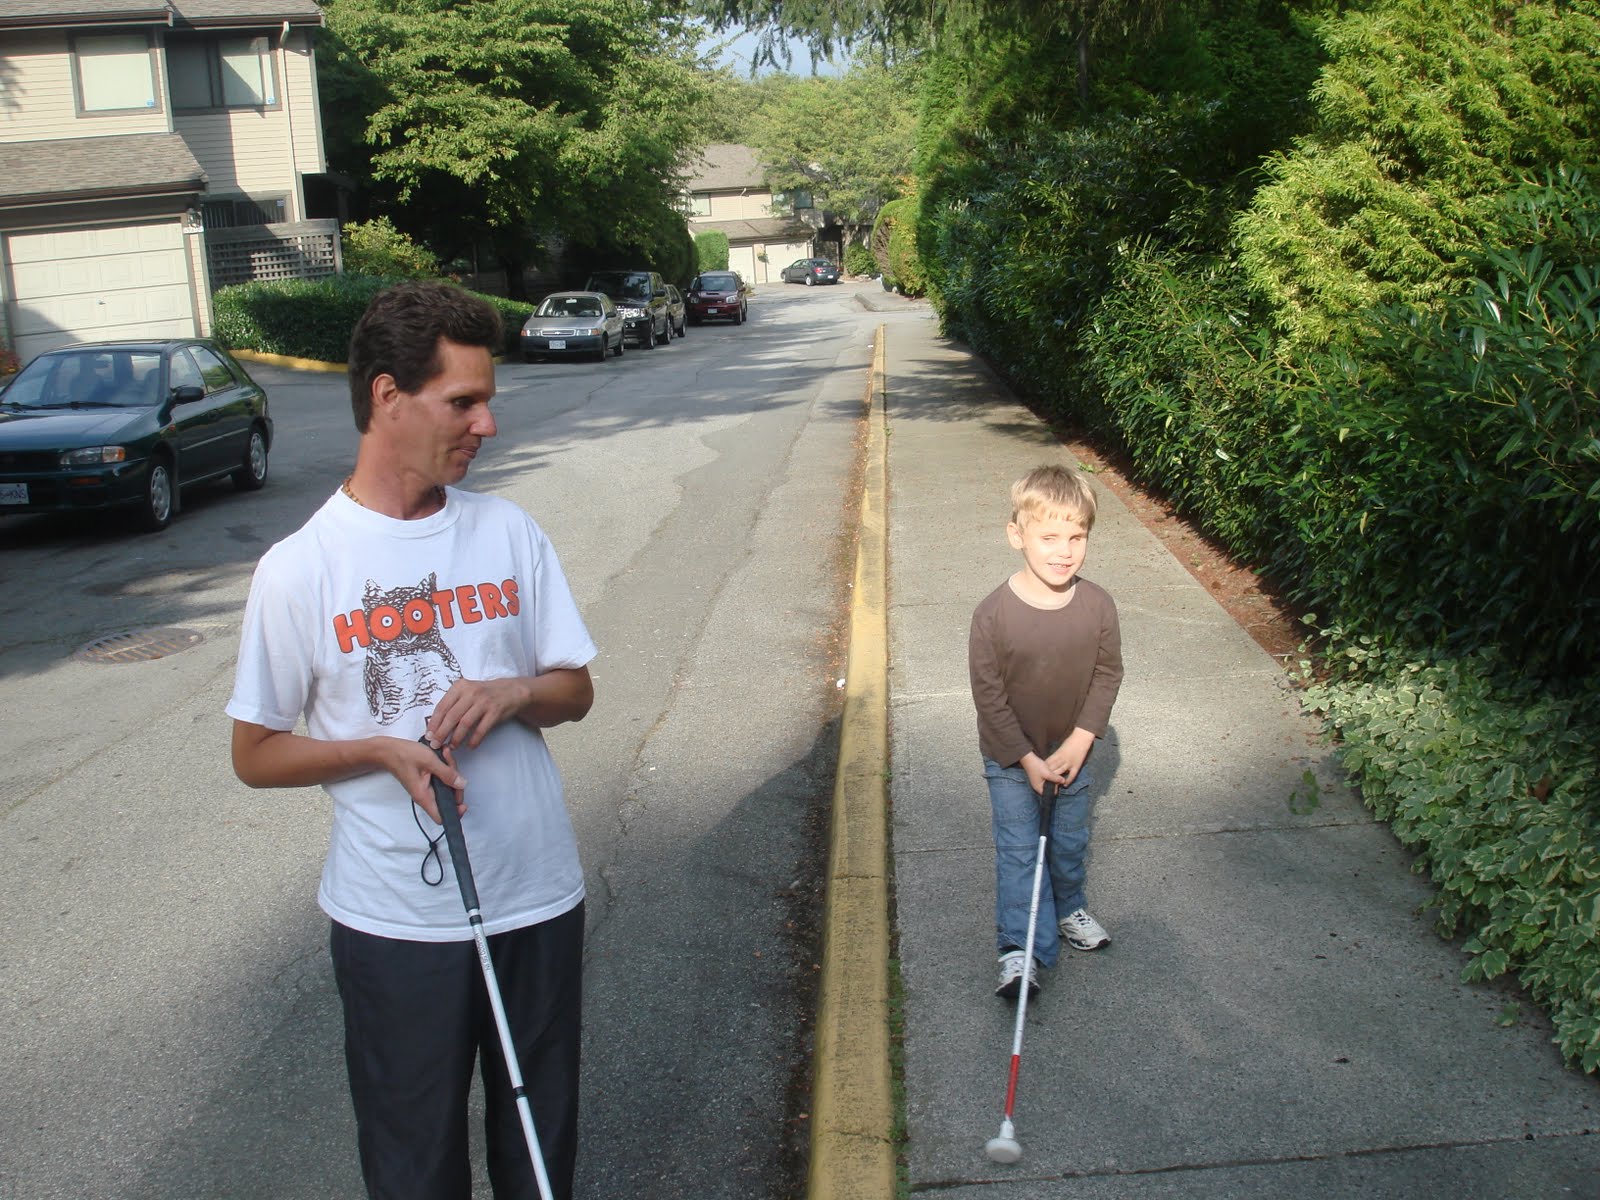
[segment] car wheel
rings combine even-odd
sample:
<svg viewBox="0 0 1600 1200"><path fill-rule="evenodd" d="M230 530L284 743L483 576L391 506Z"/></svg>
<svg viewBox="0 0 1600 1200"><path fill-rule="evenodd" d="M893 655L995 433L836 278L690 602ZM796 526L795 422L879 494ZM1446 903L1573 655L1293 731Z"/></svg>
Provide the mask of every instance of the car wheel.
<svg viewBox="0 0 1600 1200"><path fill-rule="evenodd" d="M815 286L815 276L808 274L806 277L805 282L807 286Z"/></svg>
<svg viewBox="0 0 1600 1200"><path fill-rule="evenodd" d="M619 333L616 344L612 350L613 355L618 358L622 357L626 349L626 338L624 333Z"/></svg>
<svg viewBox="0 0 1600 1200"><path fill-rule="evenodd" d="M268 454L265 437L261 429L252 427L242 464L231 476L236 489L243 491L257 490L264 486L268 472Z"/></svg>
<svg viewBox="0 0 1600 1200"><path fill-rule="evenodd" d="M176 484L170 460L163 455L157 455L152 460L139 512L140 522L146 530L158 532L167 528L173 515Z"/></svg>
<svg viewBox="0 0 1600 1200"><path fill-rule="evenodd" d="M670 345L672 337L672 321L669 313L664 324L660 339L662 345Z"/></svg>
<svg viewBox="0 0 1600 1200"><path fill-rule="evenodd" d="M686 321L680 321L676 327L676 336L680 338L680 339L684 337L686 332Z"/></svg>
<svg viewBox="0 0 1600 1200"><path fill-rule="evenodd" d="M655 329L653 323L647 323L644 330L640 343L640 348L648 350L654 348L656 340L655 335Z"/></svg>

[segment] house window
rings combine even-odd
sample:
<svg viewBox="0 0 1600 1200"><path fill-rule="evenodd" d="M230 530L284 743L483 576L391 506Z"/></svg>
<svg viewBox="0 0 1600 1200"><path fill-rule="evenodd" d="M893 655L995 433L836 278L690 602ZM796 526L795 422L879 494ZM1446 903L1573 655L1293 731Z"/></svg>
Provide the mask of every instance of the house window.
<svg viewBox="0 0 1600 1200"><path fill-rule="evenodd" d="M209 199L202 204L203 223L206 229L236 228L281 223L286 220L287 196L269 197L226 197Z"/></svg>
<svg viewBox="0 0 1600 1200"><path fill-rule="evenodd" d="M77 70L81 111L98 112L154 108L157 103L148 41L143 34L75 37L73 47Z"/></svg>
<svg viewBox="0 0 1600 1200"><path fill-rule="evenodd" d="M700 217L707 217L711 215L711 196L709 192L698 192L690 194L689 201L689 209L690 215Z"/></svg>
<svg viewBox="0 0 1600 1200"><path fill-rule="evenodd" d="M270 36L189 37L180 35L169 38L165 49L173 108L185 110L274 107L278 104L275 67Z"/></svg>

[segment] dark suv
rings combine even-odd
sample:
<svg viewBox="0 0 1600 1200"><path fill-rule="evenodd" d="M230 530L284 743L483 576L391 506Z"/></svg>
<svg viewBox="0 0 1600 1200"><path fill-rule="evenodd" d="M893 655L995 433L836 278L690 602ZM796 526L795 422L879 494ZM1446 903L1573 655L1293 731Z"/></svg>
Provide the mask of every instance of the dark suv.
<svg viewBox="0 0 1600 1200"><path fill-rule="evenodd" d="M624 317L624 336L633 339L640 348L651 349L659 342L665 344L670 342L673 332L666 286L660 274L644 270L607 270L592 273L583 289L608 295Z"/></svg>
<svg viewBox="0 0 1600 1200"><path fill-rule="evenodd" d="M689 323L697 325L706 320L728 320L735 324L742 324L747 318L747 289L741 277L732 270L704 271L691 282L687 295Z"/></svg>

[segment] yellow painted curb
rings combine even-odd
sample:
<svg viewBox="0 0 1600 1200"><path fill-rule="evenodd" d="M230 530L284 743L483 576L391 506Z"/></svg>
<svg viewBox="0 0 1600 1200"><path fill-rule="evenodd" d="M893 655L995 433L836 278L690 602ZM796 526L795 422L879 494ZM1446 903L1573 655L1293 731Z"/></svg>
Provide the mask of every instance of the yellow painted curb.
<svg viewBox="0 0 1600 1200"><path fill-rule="evenodd" d="M878 327L868 393L868 430L839 752L830 840L823 957L815 1041L808 1200L893 1200L896 1180L889 1030L888 766L886 436L884 416L885 326Z"/></svg>
<svg viewBox="0 0 1600 1200"><path fill-rule="evenodd" d="M237 359L295 369L333 373L345 373L347 368L345 363L332 363L295 357L248 350L231 350L230 354Z"/></svg>

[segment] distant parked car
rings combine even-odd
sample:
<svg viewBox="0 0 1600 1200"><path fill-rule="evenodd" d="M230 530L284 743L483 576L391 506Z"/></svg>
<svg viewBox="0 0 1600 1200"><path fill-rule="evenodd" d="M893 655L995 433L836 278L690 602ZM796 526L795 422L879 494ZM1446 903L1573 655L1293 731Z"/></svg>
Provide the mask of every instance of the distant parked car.
<svg viewBox="0 0 1600 1200"><path fill-rule="evenodd" d="M645 270L608 270L591 274L584 290L599 292L608 296L622 313L627 334L643 349L653 349L657 342L668 343L673 333L667 315L666 283L658 273Z"/></svg>
<svg viewBox="0 0 1600 1200"><path fill-rule="evenodd" d="M810 286L820 283L838 284L840 276L837 266L826 258L805 258L797 260L780 271L781 280L787 283L803 283Z"/></svg>
<svg viewBox="0 0 1600 1200"><path fill-rule="evenodd" d="M687 322L687 302L682 292L670 283L665 288L669 317L669 322L674 336L681 338L685 335Z"/></svg>
<svg viewBox="0 0 1600 1200"><path fill-rule="evenodd" d="M180 488L228 475L240 490L258 490L266 481L273 430L267 395L226 351L203 338L82 344L40 354L0 390L0 514L90 510L129 506L148 530L163 530L180 508Z"/></svg>
<svg viewBox="0 0 1600 1200"><path fill-rule="evenodd" d="M624 318L610 298L599 291L556 292L546 297L524 324L519 337L524 360L530 362L539 357L584 356L603 362L609 353L621 357L625 347Z"/></svg>
<svg viewBox="0 0 1600 1200"><path fill-rule="evenodd" d="M688 318L690 324L698 324L706 320L728 320L735 324L740 324L747 319L747 290L740 276L732 271L703 272L691 282L687 296Z"/></svg>

